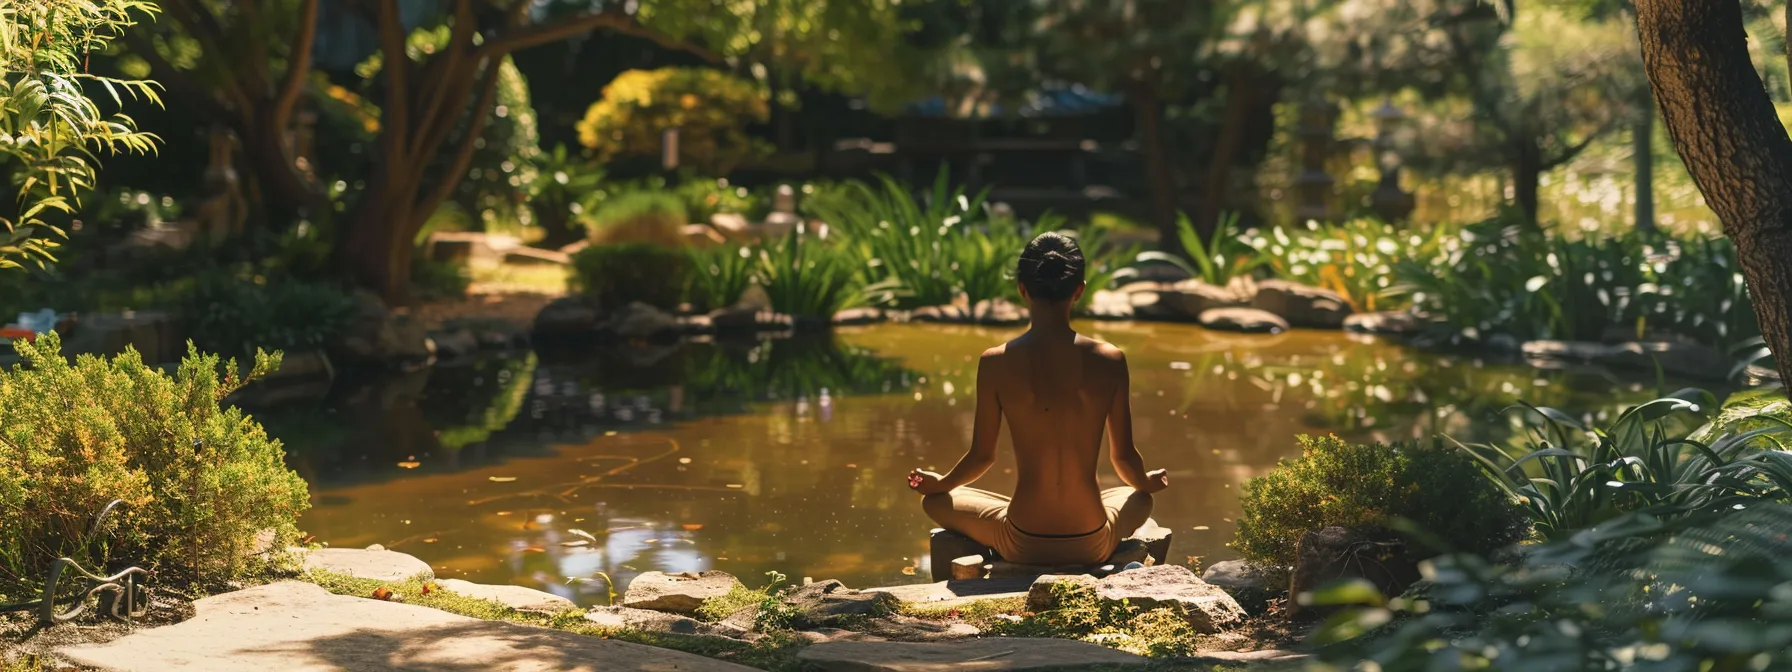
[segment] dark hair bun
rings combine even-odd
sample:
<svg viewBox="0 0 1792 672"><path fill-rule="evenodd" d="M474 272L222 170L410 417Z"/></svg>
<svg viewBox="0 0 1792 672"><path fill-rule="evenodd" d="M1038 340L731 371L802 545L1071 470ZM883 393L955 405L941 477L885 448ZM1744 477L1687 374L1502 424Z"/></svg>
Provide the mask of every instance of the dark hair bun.
<svg viewBox="0 0 1792 672"><path fill-rule="evenodd" d="M1060 302L1070 299L1084 280L1084 255L1073 239L1060 233L1046 232L1033 239L1022 252L1017 268L1017 277L1033 299L1050 302Z"/></svg>

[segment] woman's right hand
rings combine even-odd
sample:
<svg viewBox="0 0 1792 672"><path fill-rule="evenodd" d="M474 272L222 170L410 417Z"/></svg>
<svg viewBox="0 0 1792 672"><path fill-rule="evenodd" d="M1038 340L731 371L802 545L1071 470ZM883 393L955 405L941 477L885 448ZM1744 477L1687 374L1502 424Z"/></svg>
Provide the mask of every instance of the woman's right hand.
<svg viewBox="0 0 1792 672"><path fill-rule="evenodd" d="M914 469L908 477L910 488L922 495L938 494L947 491L942 485L943 475L920 469Z"/></svg>
<svg viewBox="0 0 1792 672"><path fill-rule="evenodd" d="M1161 491L1168 487L1169 483L1166 469L1160 469L1151 471L1146 474L1146 487L1143 491L1147 493L1153 493Z"/></svg>

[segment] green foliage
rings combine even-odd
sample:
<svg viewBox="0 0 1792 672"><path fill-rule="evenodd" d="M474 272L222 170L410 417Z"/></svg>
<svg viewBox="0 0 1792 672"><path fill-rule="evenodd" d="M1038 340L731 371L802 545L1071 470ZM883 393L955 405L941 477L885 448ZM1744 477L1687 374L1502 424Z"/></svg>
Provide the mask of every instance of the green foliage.
<svg viewBox="0 0 1792 672"><path fill-rule="evenodd" d="M246 356L259 349L278 350L308 350L320 348L350 327L358 316L358 302L338 285L289 279L269 279L257 273L245 271L234 273L208 273L196 279L193 288L184 294L180 308L195 343L203 350L235 356Z"/></svg>
<svg viewBox="0 0 1792 672"><path fill-rule="evenodd" d="M912 308L950 304L962 296L972 305L984 300L1014 295L1012 271L1027 240L1016 222L991 218L983 193L968 197L962 189L950 189L946 173L940 173L927 197L918 200L900 183L885 176L878 187L856 183L810 202L813 210L854 247L865 260L866 280L872 284L891 280L897 287L897 307ZM1050 229L1054 222L1040 222L1041 229Z"/></svg>
<svg viewBox="0 0 1792 672"><path fill-rule="evenodd" d="M438 261L421 254L414 256L412 267L412 285L416 292L425 299L453 299L465 297L472 281L469 271L465 266L450 262Z"/></svg>
<svg viewBox="0 0 1792 672"><path fill-rule="evenodd" d="M732 76L720 70L704 68L665 68L624 72L604 88L601 100L593 104L577 127L581 144L591 150L598 161L607 163L621 157L660 157L664 131L678 129L678 165L688 166L705 175L725 176L738 165L770 154L770 145L747 134L746 125L765 122L770 116L764 89L755 83Z"/></svg>
<svg viewBox="0 0 1792 672"><path fill-rule="evenodd" d="M534 169L540 177L531 183L532 192L529 201L537 222L548 231L550 238L559 237L574 240L586 237L590 216L596 204L603 196L600 189L606 173L599 167L570 155L564 145L557 145L552 152L543 153L536 158Z"/></svg>
<svg viewBox="0 0 1792 672"><path fill-rule="evenodd" d="M1602 340L1608 327L1621 327L1631 331L1677 334L1721 347L1741 343L1760 332L1731 243L1694 237L1683 241L1642 233L1572 239L1561 233L1536 229L1503 217L1469 226L1425 254L1400 259L1395 268L1400 290L1411 293L1416 304L1460 331L1479 334L1506 333L1522 339Z"/></svg>
<svg viewBox="0 0 1792 672"><path fill-rule="evenodd" d="M1723 419L1731 424L1757 420L1761 426L1742 432L1729 425L1708 424L1695 430L1687 421L1700 418L1716 401L1703 391L1687 390L1628 409L1605 429L1592 429L1557 410L1525 405L1524 410L1537 419L1525 443L1516 451L1489 445L1466 447L1497 485L1523 501L1538 533L1546 539L1564 539L1629 512L1645 510L1660 518L1727 509L1743 500L1785 499L1792 486L1792 461L1779 441L1788 436L1792 426L1769 415L1732 415Z"/></svg>
<svg viewBox="0 0 1792 672"><path fill-rule="evenodd" d="M182 577L231 575L248 568L245 558L260 530L275 530L274 548L283 548L296 537L295 517L309 505L305 483L284 465L282 446L239 410L220 406L220 401L234 390L280 366L280 356L257 353L253 370L241 376L235 363L191 351L174 376L147 367L133 350L110 360L84 355L71 364L61 356L59 338L52 332L35 344L14 343L27 363L0 374L0 517L9 522L0 528L0 592L12 598L35 597L26 585L39 581L52 559L67 555L94 569L113 562L137 565ZM113 500L123 501L90 541L87 536L97 514Z"/></svg>
<svg viewBox="0 0 1792 672"><path fill-rule="evenodd" d="M1094 227L1088 227L1081 231L1072 232L1085 256L1085 292L1077 304L1077 308L1084 308L1091 302L1096 292L1116 287L1118 283L1133 274L1127 265L1139 255L1137 245L1118 246L1110 241L1106 230ZM1018 259L1018 251L1013 255Z"/></svg>
<svg viewBox="0 0 1792 672"><path fill-rule="evenodd" d="M154 150L156 137L137 130L134 120L122 114L106 115L84 89L90 83L104 88L116 104L122 104L122 96L162 104L153 82L98 77L87 72L86 60L91 52L102 52L141 16L154 16L156 5L136 0L47 0L0 5L0 138L0 163L13 162L17 207L11 217L0 216L0 269L15 268L22 262L41 264L55 260L51 252L65 235L49 218L77 213L82 194L96 187L95 151L148 153Z"/></svg>
<svg viewBox="0 0 1792 672"><path fill-rule="evenodd" d="M647 243L623 243L608 245L594 245L574 255L572 282L575 290L596 298L601 306L610 309L638 301L663 309L676 308L682 297L691 260L686 250Z"/></svg>
<svg viewBox="0 0 1792 672"><path fill-rule="evenodd" d="M760 632L787 630L800 615L800 611L778 599L786 590L779 587L788 577L777 571L768 571L768 585L758 589L747 588L743 585L737 585L725 595L708 599L696 610L699 618L711 622L719 622L743 609L757 607L755 618L755 629Z"/></svg>
<svg viewBox="0 0 1792 672"><path fill-rule="evenodd" d="M1158 658L1194 655L1199 635L1173 607L1161 607L1143 611L1124 600L1106 600L1099 598L1093 589L1068 582L1058 582L1050 587L1058 605L1055 609L1029 614L1017 621L997 620L986 629L987 634L1005 637L1038 637L1072 639L1097 642L1112 647Z"/></svg>
<svg viewBox="0 0 1792 672"><path fill-rule="evenodd" d="M1219 220L1208 241L1203 241L1195 231L1193 224L1185 214L1179 214L1177 225L1178 240L1189 259L1159 251L1149 251L1136 255L1137 264L1168 263L1206 284L1217 287L1224 287L1236 277L1248 277L1257 268L1269 262L1271 258L1259 254L1236 228L1238 217L1236 213L1228 213Z"/></svg>
<svg viewBox="0 0 1792 672"><path fill-rule="evenodd" d="M1431 584L1422 596L1387 600L1371 591L1337 600L1356 605L1331 619L1314 639L1332 643L1322 654L1332 669L1360 669L1365 663L1389 672L1473 669L1502 671L1619 669L1658 672L1689 670L1777 670L1792 665L1792 635L1784 627L1785 614L1792 611L1792 594L1783 588L1792 578L1792 566L1783 560L1792 550L1784 531L1792 522L1792 508L1780 503L1758 502L1732 510L1666 522L1644 513L1628 514L1564 540L1527 548L1518 563L1500 565L1472 555L1441 557L1424 567Z"/></svg>
<svg viewBox="0 0 1792 672"><path fill-rule="evenodd" d="M1430 533L1453 550L1484 553L1514 544L1527 536L1528 521L1513 499L1482 476L1474 462L1440 442L1407 442L1394 445L1350 443L1338 438L1301 436L1302 457L1282 462L1269 473L1246 482L1242 490L1242 513L1234 547L1249 561L1269 567L1292 567L1296 562L1296 544L1305 533L1331 526L1387 531L1403 519Z"/></svg>
<svg viewBox="0 0 1792 672"><path fill-rule="evenodd" d="M592 214L592 238L594 243L604 244L627 243L651 243L671 247L681 247L687 242L682 229L689 223L689 216L681 200L672 194L650 191L636 191L609 198Z"/></svg>
<svg viewBox="0 0 1792 672"><path fill-rule="evenodd" d="M1346 298L1357 311L1385 310L1401 306L1403 287L1396 279L1394 265L1402 260L1433 258L1443 238L1454 234L1453 226L1435 225L1427 232L1400 229L1379 221L1358 219L1335 225L1309 224L1305 227L1286 228L1278 226L1250 238L1250 245L1264 254L1271 273L1280 278L1333 290Z"/></svg>
<svg viewBox="0 0 1792 672"><path fill-rule="evenodd" d="M538 358L531 352L522 357L501 361L499 370L493 374L493 384L473 386L480 392L490 390L489 395L468 393L482 401L459 417L432 424L443 428L437 432L437 439L444 448L450 451L485 442L491 435L508 427L519 415L538 365ZM486 368L487 362L479 362L474 365L479 371Z"/></svg>
<svg viewBox="0 0 1792 672"><path fill-rule="evenodd" d="M809 236L805 224L797 224L780 240L759 249L759 263L754 276L755 282L765 289L775 311L792 316L828 319L839 311L875 302L888 291L889 283L864 284L859 254L847 244Z"/></svg>
<svg viewBox="0 0 1792 672"><path fill-rule="evenodd" d="M758 267L753 250L744 246L721 245L712 247L690 248L691 263L687 281L686 299L698 310L712 310L734 305L751 284Z"/></svg>

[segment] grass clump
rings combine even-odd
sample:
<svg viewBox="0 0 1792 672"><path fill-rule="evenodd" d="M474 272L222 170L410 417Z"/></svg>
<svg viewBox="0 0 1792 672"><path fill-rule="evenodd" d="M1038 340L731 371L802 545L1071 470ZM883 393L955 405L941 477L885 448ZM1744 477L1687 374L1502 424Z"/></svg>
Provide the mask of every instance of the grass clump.
<svg viewBox="0 0 1792 672"><path fill-rule="evenodd" d="M1291 567L1296 561L1296 545L1303 534L1333 526L1391 534L1396 520L1411 521L1419 530L1425 530L1451 549L1485 554L1523 540L1530 533L1528 516L1512 497L1484 476L1473 459L1440 441L1406 442L1393 445L1348 443L1336 437L1301 436L1302 455L1243 485L1242 514L1234 546L1245 559L1264 567Z"/></svg>
<svg viewBox="0 0 1792 672"><path fill-rule="evenodd" d="M219 401L243 385L279 367L280 356L258 353L253 371L241 376L235 363L191 351L173 376L148 367L133 349L111 359L82 355L71 364L61 354L59 337L51 332L36 344L14 342L25 363L0 373L0 521L0 597L9 602L33 597L51 561L68 556L95 570L117 565L136 565L181 579L238 577L256 568L257 561L245 559L262 530L274 530L274 548L283 547L297 537L296 516L308 507L306 483L283 463L283 446L238 409L222 407ZM123 502L96 528L95 517L113 501Z"/></svg>
<svg viewBox="0 0 1792 672"><path fill-rule="evenodd" d="M755 630L762 632L788 631L800 615L797 610L778 599L786 591L779 586L788 579L781 572L771 571L766 573L769 580L767 585L757 590L737 585L727 595L706 600L697 611L698 618L711 622L719 622L744 609L758 607L755 616Z"/></svg>
<svg viewBox="0 0 1792 672"><path fill-rule="evenodd" d="M1067 582L1053 584L1052 589L1058 606L1054 609L1029 614L1019 620L993 619L985 629L986 634L1010 637L1038 637L1072 639L1097 643L1110 647L1156 658L1164 658L1193 655L1197 650L1199 635L1173 606L1142 610L1125 600L1103 600L1091 588Z"/></svg>
<svg viewBox="0 0 1792 672"><path fill-rule="evenodd" d="M684 203L676 195L655 191L635 191L613 197L605 201L592 215L592 240L594 244L649 243L670 247L684 247L687 243L683 230L689 219Z"/></svg>

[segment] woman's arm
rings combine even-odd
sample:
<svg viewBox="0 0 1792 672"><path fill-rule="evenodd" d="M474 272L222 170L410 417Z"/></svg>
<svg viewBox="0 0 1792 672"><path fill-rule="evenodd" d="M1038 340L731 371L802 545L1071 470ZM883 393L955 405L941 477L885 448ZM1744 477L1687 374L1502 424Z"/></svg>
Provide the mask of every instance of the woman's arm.
<svg viewBox="0 0 1792 672"><path fill-rule="evenodd" d="M991 371L996 351L992 350L984 353L979 362L976 380L976 406L971 444L967 452L949 472L943 476L920 470L911 473L911 485L922 495L942 493L974 482L988 471L996 461L996 451L1002 416L1000 403Z"/></svg>
<svg viewBox="0 0 1792 672"><path fill-rule="evenodd" d="M1142 456L1134 443L1130 409L1130 377L1124 354L1119 350L1110 345L1103 348L1103 354L1109 356L1119 372L1114 396L1107 420L1111 461L1121 480L1129 486L1146 493L1158 492L1168 486L1167 473L1163 470L1146 472Z"/></svg>

